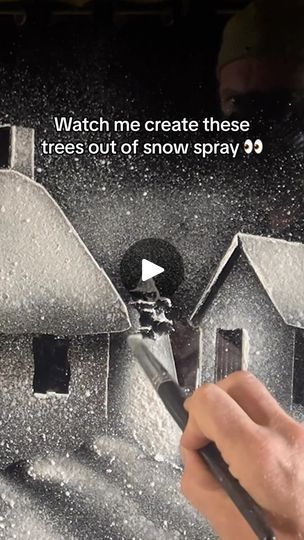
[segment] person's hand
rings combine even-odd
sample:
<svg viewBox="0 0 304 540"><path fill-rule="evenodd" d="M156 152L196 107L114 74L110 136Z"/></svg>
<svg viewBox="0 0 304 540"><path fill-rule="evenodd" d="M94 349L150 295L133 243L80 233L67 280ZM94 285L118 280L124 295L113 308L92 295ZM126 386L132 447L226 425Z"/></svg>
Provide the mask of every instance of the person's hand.
<svg viewBox="0 0 304 540"><path fill-rule="evenodd" d="M209 471L197 451L211 441L215 443L233 476L237 478L243 487L265 511L265 515L277 535L277 540L287 540L304 538L304 428L285 413L263 385L251 374L244 372L236 372L217 384L207 384L198 389L185 403L185 407L189 414L189 420L181 441L181 448L184 465L184 473L182 479L182 492L189 500L210 522L218 536L224 540L253 540L257 538L245 520Z"/></svg>

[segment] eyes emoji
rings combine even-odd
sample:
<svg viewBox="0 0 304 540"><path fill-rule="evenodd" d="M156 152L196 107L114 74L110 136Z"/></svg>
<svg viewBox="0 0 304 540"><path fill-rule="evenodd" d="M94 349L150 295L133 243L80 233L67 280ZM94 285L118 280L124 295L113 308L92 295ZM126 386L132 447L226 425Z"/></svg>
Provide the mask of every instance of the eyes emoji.
<svg viewBox="0 0 304 540"><path fill-rule="evenodd" d="M253 140L247 139L244 144L244 150L246 154L251 154L254 150L256 154L261 154L263 150L263 142L259 139L258 138L255 142L251 141Z"/></svg>

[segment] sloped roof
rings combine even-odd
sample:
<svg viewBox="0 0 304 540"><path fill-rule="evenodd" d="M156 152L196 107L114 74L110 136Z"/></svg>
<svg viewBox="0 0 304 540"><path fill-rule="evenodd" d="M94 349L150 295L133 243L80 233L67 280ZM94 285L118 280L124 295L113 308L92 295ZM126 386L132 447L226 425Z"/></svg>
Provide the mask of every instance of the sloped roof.
<svg viewBox="0 0 304 540"><path fill-rule="evenodd" d="M121 298L104 271L100 268L58 205L43 187L17 171L9 170L0 170L0 333L12 334L31 333L48 333L62 335L91 334L124 331L130 326L127 310Z"/></svg>
<svg viewBox="0 0 304 540"><path fill-rule="evenodd" d="M191 318L194 324L199 323L203 313L217 284L220 277L225 270L229 262L233 262L233 256L237 249L241 249L245 255L273 304L287 325L304 328L304 245L300 243L290 242L278 239L238 233L233 239L215 274L209 284L198 304Z"/></svg>

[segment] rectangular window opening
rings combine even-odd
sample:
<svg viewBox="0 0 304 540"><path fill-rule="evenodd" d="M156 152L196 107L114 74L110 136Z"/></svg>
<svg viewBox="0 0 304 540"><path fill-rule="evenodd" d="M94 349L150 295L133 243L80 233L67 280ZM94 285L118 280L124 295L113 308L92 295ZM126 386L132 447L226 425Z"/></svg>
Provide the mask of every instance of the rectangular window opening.
<svg viewBox="0 0 304 540"><path fill-rule="evenodd" d="M69 391L70 373L70 365L68 359L68 340L49 335L42 335L33 339L34 369L33 390L35 394L44 394L53 393L61 395L68 395Z"/></svg>
<svg viewBox="0 0 304 540"><path fill-rule="evenodd" d="M247 357L248 345L247 332L242 329L229 330L217 329L216 336L216 347L215 370L215 382L219 381L236 371L247 369Z"/></svg>
<svg viewBox="0 0 304 540"><path fill-rule="evenodd" d="M296 328L295 331L294 357L294 364L293 387L293 400L294 404L304 405L304 330Z"/></svg>

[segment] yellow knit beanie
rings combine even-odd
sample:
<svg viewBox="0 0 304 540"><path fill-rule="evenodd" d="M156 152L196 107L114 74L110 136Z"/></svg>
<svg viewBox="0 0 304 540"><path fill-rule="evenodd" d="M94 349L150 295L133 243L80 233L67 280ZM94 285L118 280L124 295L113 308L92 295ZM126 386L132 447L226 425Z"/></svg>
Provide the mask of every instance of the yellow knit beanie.
<svg viewBox="0 0 304 540"><path fill-rule="evenodd" d="M274 56L304 62L304 0L256 0L231 18L227 24L223 34L222 44L218 59L218 74L222 67L236 60L246 58L261 58Z"/></svg>

